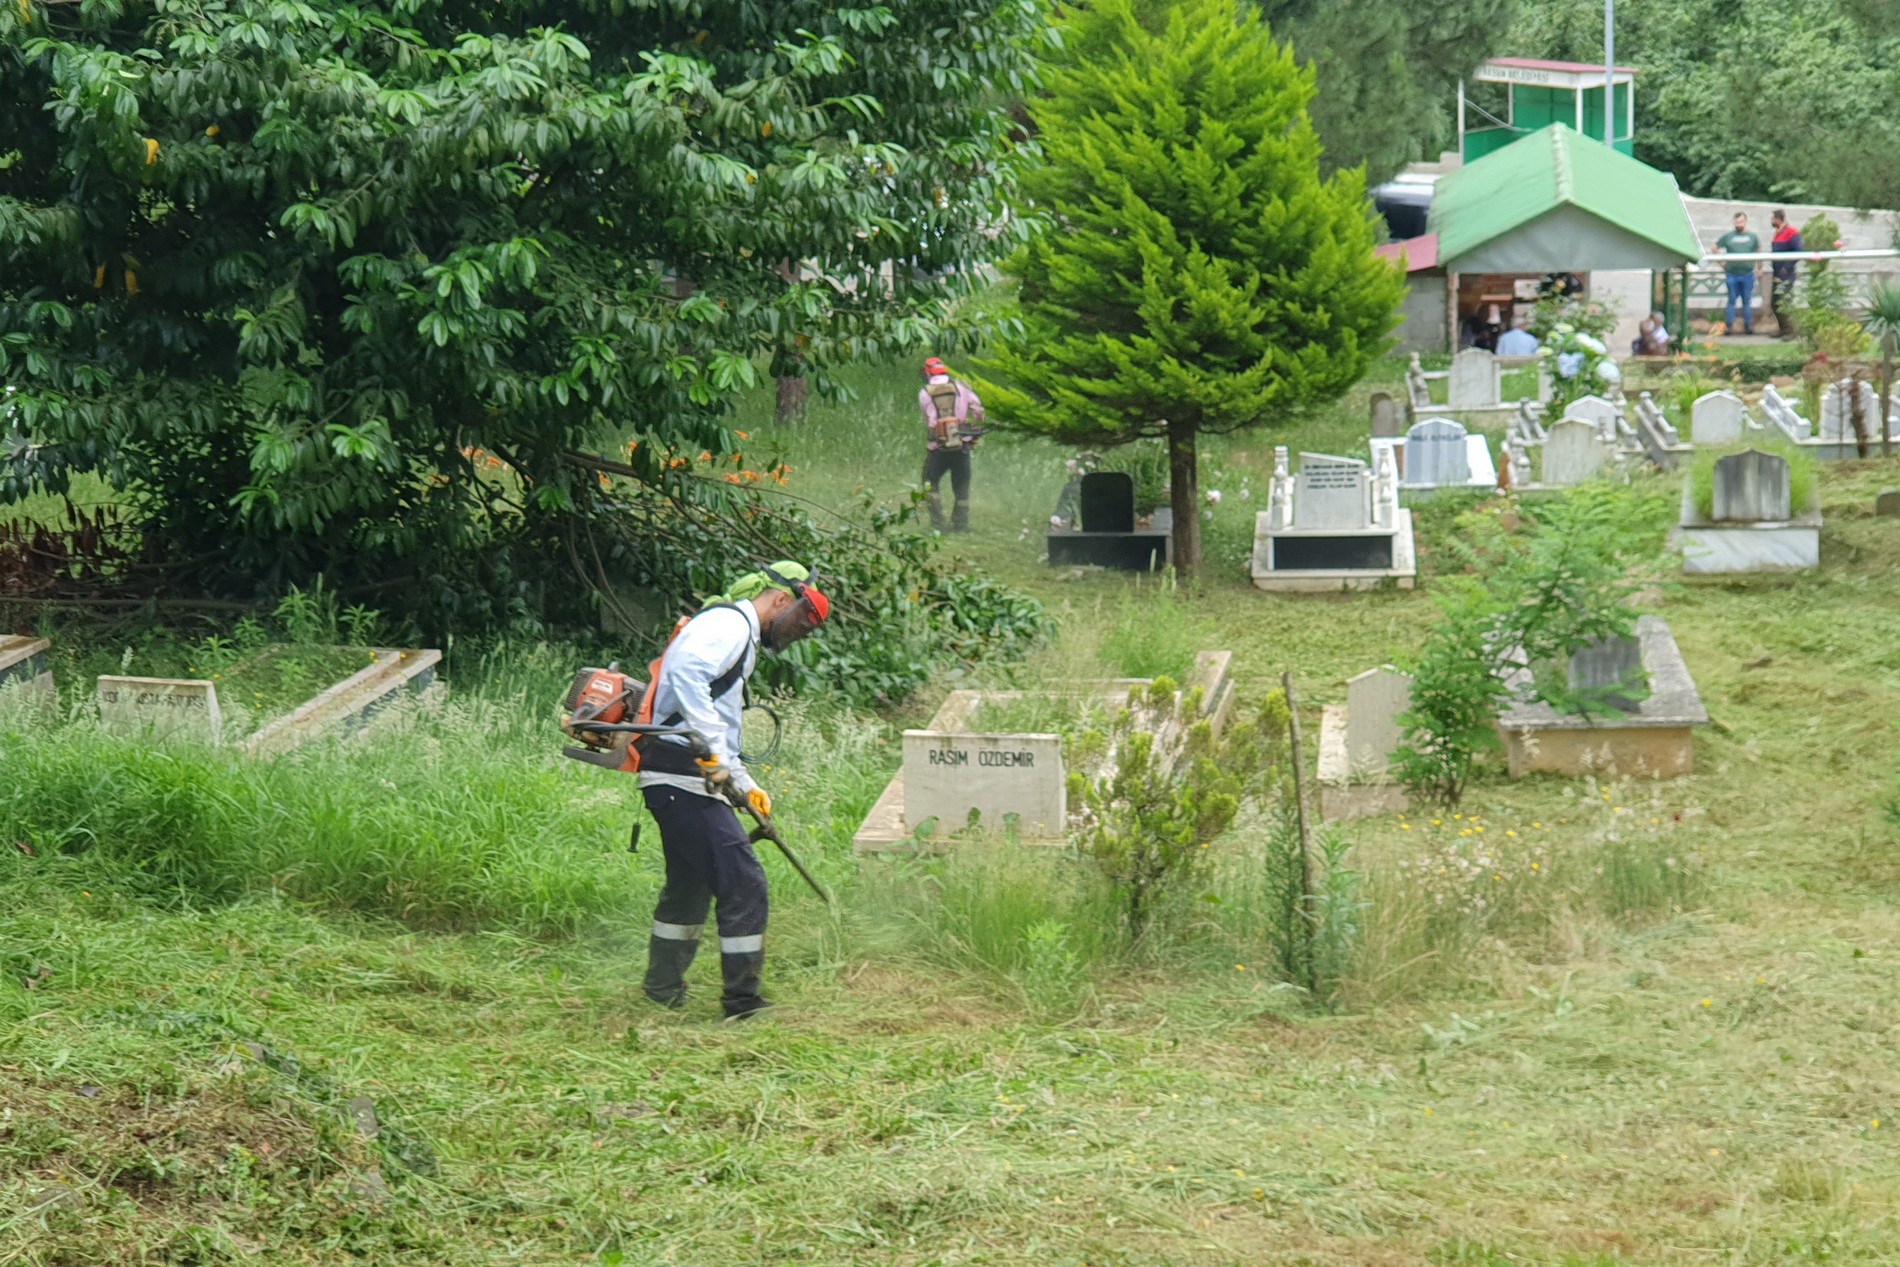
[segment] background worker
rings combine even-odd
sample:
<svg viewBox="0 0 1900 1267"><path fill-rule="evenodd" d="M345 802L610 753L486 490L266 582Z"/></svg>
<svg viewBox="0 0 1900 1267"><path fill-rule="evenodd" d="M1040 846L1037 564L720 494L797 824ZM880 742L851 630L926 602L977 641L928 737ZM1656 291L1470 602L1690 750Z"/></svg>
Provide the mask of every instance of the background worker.
<svg viewBox="0 0 1900 1267"><path fill-rule="evenodd" d="M1777 336L1783 340L1795 336L1793 313L1798 262L1791 260L1771 262L1770 304L1777 321ZM1770 250L1778 255L1804 251L1802 235L1787 219L1784 211L1776 209L1771 216L1772 236Z"/></svg>
<svg viewBox="0 0 1900 1267"><path fill-rule="evenodd" d="M971 471L970 453L978 439L965 433L966 424L985 420L982 402L966 384L952 378L943 360L933 356L923 363L924 384L918 398L928 435L923 480L928 489L927 503L933 529L941 533L945 528L939 491L945 473L950 476L955 502L950 531L968 532Z"/></svg>
<svg viewBox="0 0 1900 1267"><path fill-rule="evenodd" d="M1725 264L1725 281L1727 298L1725 318L1727 333L1731 336L1735 335L1738 304L1744 332L1753 335L1753 320L1752 305L1757 267L1755 261L1735 261ZM1760 251L1759 237L1748 230L1746 214L1738 213L1733 217L1733 230L1717 239L1716 251L1721 254L1754 254Z"/></svg>
<svg viewBox="0 0 1900 1267"><path fill-rule="evenodd" d="M746 770L739 755L744 683L753 672L759 647L781 652L813 631L828 615L829 599L809 583L810 571L796 562L782 561L748 575L691 619L667 647L656 682L652 711L655 723L694 729L706 740L712 755L695 760L683 740L657 736L642 743L639 782L645 804L660 833L666 877L656 905L643 990L648 998L667 1007L681 1007L685 998L684 974L693 960L709 907L716 903L725 1016L745 1017L770 1005L759 995L768 904L765 873L732 806L707 783L737 787L760 816L770 816L771 801Z"/></svg>

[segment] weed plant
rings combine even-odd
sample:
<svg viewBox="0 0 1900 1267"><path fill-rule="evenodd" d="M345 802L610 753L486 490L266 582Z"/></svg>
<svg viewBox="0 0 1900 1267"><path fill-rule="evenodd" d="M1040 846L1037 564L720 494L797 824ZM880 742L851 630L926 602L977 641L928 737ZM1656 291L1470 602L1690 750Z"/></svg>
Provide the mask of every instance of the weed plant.
<svg viewBox="0 0 1900 1267"><path fill-rule="evenodd" d="M1195 623L1189 606L1171 570L1156 578L1138 578L1118 596L1112 626L1099 642L1099 655L1117 676L1134 678L1185 677L1197 652Z"/></svg>

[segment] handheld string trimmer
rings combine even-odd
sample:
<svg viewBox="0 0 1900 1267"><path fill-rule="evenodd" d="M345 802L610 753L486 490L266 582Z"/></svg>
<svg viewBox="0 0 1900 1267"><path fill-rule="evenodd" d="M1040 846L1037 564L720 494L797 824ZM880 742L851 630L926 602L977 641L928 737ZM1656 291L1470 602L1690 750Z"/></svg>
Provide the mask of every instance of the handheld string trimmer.
<svg viewBox="0 0 1900 1267"><path fill-rule="evenodd" d="M665 736L685 739L688 752L696 759L714 755L701 733L688 727L620 722L607 722L572 716L563 727L586 746L565 748L562 755L613 770L624 769L624 749L631 741ZM769 815L761 814L731 781L705 778L707 791L727 801L735 810L751 818L754 825L747 837L752 844L766 839L775 845L803 880L835 911L835 898L813 875L782 837ZM625 736L618 745L613 740Z"/></svg>

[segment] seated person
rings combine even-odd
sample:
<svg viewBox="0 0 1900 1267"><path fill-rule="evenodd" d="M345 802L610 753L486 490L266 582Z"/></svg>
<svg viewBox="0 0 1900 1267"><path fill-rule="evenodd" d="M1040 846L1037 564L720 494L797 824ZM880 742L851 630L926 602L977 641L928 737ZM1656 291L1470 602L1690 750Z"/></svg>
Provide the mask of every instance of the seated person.
<svg viewBox="0 0 1900 1267"><path fill-rule="evenodd" d="M1526 328L1528 318L1521 314L1515 318L1513 327L1498 338L1496 350L1499 356L1535 356L1539 347L1538 339Z"/></svg>

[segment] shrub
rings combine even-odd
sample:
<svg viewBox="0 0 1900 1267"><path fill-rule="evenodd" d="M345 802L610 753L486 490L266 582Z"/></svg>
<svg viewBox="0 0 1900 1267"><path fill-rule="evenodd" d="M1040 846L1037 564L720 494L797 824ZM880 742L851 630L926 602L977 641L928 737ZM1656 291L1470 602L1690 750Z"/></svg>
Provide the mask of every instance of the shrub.
<svg viewBox="0 0 1900 1267"><path fill-rule="evenodd" d="M1500 747L1494 726L1499 702L1505 692L1495 641L1501 626L1501 612L1495 599L1480 584L1455 584L1439 601L1442 619L1435 625L1413 668L1411 707L1399 718L1404 737L1395 754L1395 774L1412 794L1446 805L1456 805L1482 757Z"/></svg>

